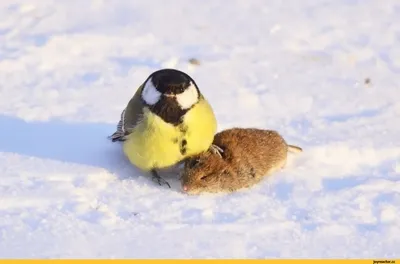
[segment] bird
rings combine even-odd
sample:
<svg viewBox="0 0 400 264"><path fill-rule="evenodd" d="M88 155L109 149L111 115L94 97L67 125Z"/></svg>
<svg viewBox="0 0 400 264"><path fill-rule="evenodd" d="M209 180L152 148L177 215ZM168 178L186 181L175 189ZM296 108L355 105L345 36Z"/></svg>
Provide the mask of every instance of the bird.
<svg viewBox="0 0 400 264"><path fill-rule="evenodd" d="M217 129L217 120L213 109L200 90L193 78L181 70L169 68L164 68L151 73L139 87L122 112L115 132L109 138L114 142L123 142L123 153L131 163L143 171L152 173L152 179L160 185L165 184L170 188L170 184L161 177L157 170L173 166L191 156L199 154L210 149L221 156L223 150L212 143Z"/></svg>

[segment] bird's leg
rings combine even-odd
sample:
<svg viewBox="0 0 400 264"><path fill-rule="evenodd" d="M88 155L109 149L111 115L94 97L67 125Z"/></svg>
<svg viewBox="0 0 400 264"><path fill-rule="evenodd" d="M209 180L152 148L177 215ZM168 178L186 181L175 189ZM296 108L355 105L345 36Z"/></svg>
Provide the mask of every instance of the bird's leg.
<svg viewBox="0 0 400 264"><path fill-rule="evenodd" d="M170 188L171 188L170 184L167 181L160 177L155 169L151 170L151 173L153 177L152 178L153 181L157 181L160 186L163 184L165 184Z"/></svg>
<svg viewBox="0 0 400 264"><path fill-rule="evenodd" d="M218 146L214 144L213 143L210 147L210 151L215 154L221 157L222 159L222 153L224 152L223 149Z"/></svg>

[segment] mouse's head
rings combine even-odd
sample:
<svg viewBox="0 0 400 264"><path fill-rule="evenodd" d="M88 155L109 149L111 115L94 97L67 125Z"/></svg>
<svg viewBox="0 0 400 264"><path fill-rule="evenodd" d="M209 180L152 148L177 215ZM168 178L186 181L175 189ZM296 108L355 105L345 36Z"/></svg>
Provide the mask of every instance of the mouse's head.
<svg viewBox="0 0 400 264"><path fill-rule="evenodd" d="M190 194L199 194L204 192L213 193L221 192L222 190L224 179L227 179L229 177L229 173L227 163L222 157L217 154L208 151L199 155L188 158L185 162L185 164L181 179L182 181L182 188L185 193Z"/></svg>

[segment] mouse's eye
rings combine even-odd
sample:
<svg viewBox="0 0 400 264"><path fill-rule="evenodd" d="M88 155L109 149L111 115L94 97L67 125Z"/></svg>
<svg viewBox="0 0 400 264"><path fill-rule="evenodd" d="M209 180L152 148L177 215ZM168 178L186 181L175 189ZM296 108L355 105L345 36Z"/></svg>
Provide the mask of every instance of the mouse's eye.
<svg viewBox="0 0 400 264"><path fill-rule="evenodd" d="M207 174L209 175L205 175L200 178L200 180L204 181L205 180L209 179L211 175L212 174Z"/></svg>

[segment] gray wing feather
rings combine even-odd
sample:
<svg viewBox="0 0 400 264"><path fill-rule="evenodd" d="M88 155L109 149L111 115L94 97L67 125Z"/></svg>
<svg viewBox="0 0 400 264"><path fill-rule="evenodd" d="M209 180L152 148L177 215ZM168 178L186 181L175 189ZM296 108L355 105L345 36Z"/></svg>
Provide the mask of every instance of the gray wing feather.
<svg viewBox="0 0 400 264"><path fill-rule="evenodd" d="M122 112L119 121L117 125L117 130L109 137L113 142L118 141L125 141L127 136L128 136L142 117L143 109L143 104L141 100L141 95L142 85L137 91L133 97L129 102L127 106Z"/></svg>
<svg viewBox="0 0 400 264"><path fill-rule="evenodd" d="M115 132L109 137L113 142L118 141L123 141L125 140L125 136L129 134L127 132L126 134L125 123L126 123L125 116L126 108L122 111L121 115L120 120L117 125L117 131Z"/></svg>

